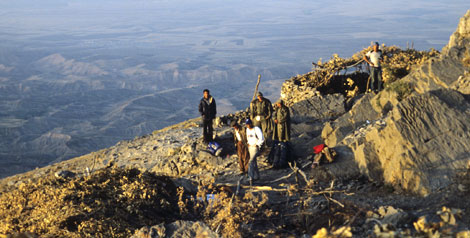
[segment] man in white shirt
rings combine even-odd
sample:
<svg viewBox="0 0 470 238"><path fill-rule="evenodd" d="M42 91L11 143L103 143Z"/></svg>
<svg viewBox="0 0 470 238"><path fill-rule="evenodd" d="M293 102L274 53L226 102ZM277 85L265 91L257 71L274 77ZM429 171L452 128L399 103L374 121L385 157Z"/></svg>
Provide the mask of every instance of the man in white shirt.
<svg viewBox="0 0 470 238"><path fill-rule="evenodd" d="M250 180L250 184L251 184L253 180L258 180L260 177L259 170L257 165L257 161L256 159L258 155L258 152L264 141L263 133L259 127L254 127L252 121L248 118L245 123L247 128L246 127L246 132L248 148L249 153L250 157L248 168L248 175Z"/></svg>
<svg viewBox="0 0 470 238"><path fill-rule="evenodd" d="M373 47L373 51L369 51L364 57L364 59L370 66L370 77L371 77L369 90L373 91L377 92L381 90L382 82L382 72L381 68L382 52L379 48L379 43L377 42L376 41ZM375 88L375 84L377 84L377 88Z"/></svg>

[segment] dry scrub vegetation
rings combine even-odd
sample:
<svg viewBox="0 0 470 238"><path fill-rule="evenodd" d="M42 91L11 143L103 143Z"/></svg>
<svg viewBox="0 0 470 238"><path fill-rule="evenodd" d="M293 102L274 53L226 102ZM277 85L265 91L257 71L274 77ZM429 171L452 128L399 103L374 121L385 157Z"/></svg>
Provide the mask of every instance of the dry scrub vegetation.
<svg viewBox="0 0 470 238"><path fill-rule="evenodd" d="M198 191L195 198L191 196L183 196L183 190L179 189L179 200L178 204L181 212L186 218L203 220L215 231L221 234L225 237L243 237L243 234L248 234L251 227L254 221L266 220L275 215L268 205L268 197L265 193L257 194L248 192L241 196L236 196L229 187L224 186L220 187L213 186L213 181L201 181Z"/></svg>
<svg viewBox="0 0 470 238"><path fill-rule="evenodd" d="M5 190L0 196L0 233L0 237L15 233L32 234L42 237L130 237L137 230L145 226L152 226L163 222L168 223L178 220L202 220L223 237L244 237L248 234L262 237L276 234L283 231L283 227L292 223L297 223L293 230L313 233L318 229L329 224L319 223L315 216L320 213L304 213L310 209L309 197L318 196L312 189L302 190L305 196L300 200L293 200L292 207L277 207L275 212L272 207L278 201L269 201L267 193L246 191L242 194L235 195L229 186L214 186L214 181L200 181L197 194L189 194L181 187L177 188L169 178L133 169L110 168L97 171L89 176L70 178L58 178L52 175L33 182L25 182L10 190ZM350 212L339 206L332 204L328 212L323 215L328 216L332 226L351 218ZM281 201L297 196L301 192L296 186L292 186L281 195ZM343 237L351 231L334 229L329 232L326 230L318 231L330 237ZM299 212L294 219L279 219L286 210ZM296 206L304 211L297 211ZM316 220L316 224L310 223Z"/></svg>
<svg viewBox="0 0 470 238"><path fill-rule="evenodd" d="M190 220L203 220L214 230L226 237L241 237L243 231L249 228L250 223L263 217L269 218L273 214L266 204L268 199L266 194L255 195L247 192L243 197L234 196L228 187L224 188L213 187L212 182L201 182L197 195L186 194L183 188L176 188L173 182L166 176L159 176L149 172L141 172L137 169L120 169L114 168L97 171L90 176L86 176L68 179L56 177L52 175L34 182L24 183L0 195L0 234L26 233L33 234L43 237L129 237L138 229L144 226L149 226L181 219Z"/></svg>
<svg viewBox="0 0 470 238"><path fill-rule="evenodd" d="M23 183L17 188L0 195L0 234L10 234L16 232L28 232L45 237L128 237L133 234L134 230L146 225L153 225L160 222L173 220L179 217L179 212L177 208L176 189L173 183L169 178L146 172L142 173L136 169L107 169L98 171L90 176L70 179L58 178L51 176L43 178L33 183Z"/></svg>

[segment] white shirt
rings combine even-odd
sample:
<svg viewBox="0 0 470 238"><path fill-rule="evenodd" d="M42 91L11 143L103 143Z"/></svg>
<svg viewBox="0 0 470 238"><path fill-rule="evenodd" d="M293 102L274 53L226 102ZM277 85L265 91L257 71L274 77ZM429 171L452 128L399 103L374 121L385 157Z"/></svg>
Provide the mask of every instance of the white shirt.
<svg viewBox="0 0 470 238"><path fill-rule="evenodd" d="M380 51L374 52L376 51L369 51L366 55L374 65L372 66L375 67L380 67L380 60L382 57L382 52Z"/></svg>
<svg viewBox="0 0 470 238"><path fill-rule="evenodd" d="M242 139L238 130L235 130L236 134L237 141L241 141Z"/></svg>
<svg viewBox="0 0 470 238"><path fill-rule="evenodd" d="M250 129L248 128L246 128L247 140L248 145L251 146L256 146L254 145L260 146L263 144L264 140L263 134L260 128L258 127L254 127Z"/></svg>

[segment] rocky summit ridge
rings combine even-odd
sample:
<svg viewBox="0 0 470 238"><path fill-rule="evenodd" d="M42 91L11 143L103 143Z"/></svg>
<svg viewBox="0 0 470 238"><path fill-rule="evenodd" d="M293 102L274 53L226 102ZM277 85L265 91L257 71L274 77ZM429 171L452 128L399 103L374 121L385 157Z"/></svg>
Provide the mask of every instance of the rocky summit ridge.
<svg viewBox="0 0 470 238"><path fill-rule="evenodd" d="M378 93L365 93L364 72L360 70L342 75L336 72L357 66L358 57L345 60L333 57L331 61L337 66L329 68L328 63L317 63L315 70L308 74L294 77L284 83L280 96L290 106L292 121L292 144L298 161L288 169L274 170L264 162L266 152L260 159L262 178L255 187L244 186L239 174L236 155L229 123L234 120L240 121L248 115L243 111L217 118L215 122L218 142L225 148L221 156L214 156L207 151L201 140L200 118L189 120L132 140L119 142L115 146L72 159L0 180L0 200L17 196L23 196L41 189L28 185L52 176L60 180L51 187L68 184L67 191L76 184L101 181L93 175L107 176L103 171L114 169L112 174L129 174L137 178L148 172L170 177L175 186L183 188L180 192L172 191L165 204L178 204L180 210L164 207L172 211L172 219L155 219L155 224L146 218L129 224L119 237L125 237L132 234L136 237L189 237L200 233L210 237L296 236L333 237L436 237L431 235L440 234L444 237L469 237L470 203L459 200L458 196L468 196L470 184L470 9L461 19L456 30L440 54L422 60L412 67L407 66L406 73L391 68L384 69L401 77L387 77L386 88ZM32 215L35 208L25 204L19 211L13 211L13 205L3 201L0 205L7 215L0 215L0 233L6 236L15 232L30 232L34 234L47 234L47 227L33 230L30 223L18 221ZM323 142L338 152L335 162L312 170L308 165L313 146ZM56 221L61 227L55 234L65 234L70 237L80 237L81 221L98 212L90 212L86 215ZM136 182L119 184L119 178L107 179L117 187L140 185ZM203 197L206 208L188 198L194 194L193 200ZM228 193L210 201L205 195ZM199 211L198 215L187 211L189 204ZM112 234L96 228L94 235ZM455 205L455 210L445 207L435 213L443 205ZM416 51L406 50L403 54L416 55ZM237 199L239 189L246 197ZM127 169L133 172L116 172L116 169ZM87 220L88 229L92 230L93 223ZM151 177L150 181L164 181ZM399 52L392 47L388 52ZM146 204L144 199L138 203Z"/></svg>
<svg viewBox="0 0 470 238"><path fill-rule="evenodd" d="M470 15L468 11L460 22L456 32L452 35L448 44L439 57L432 58L413 70L405 77L392 83L387 89L376 95L367 95L361 98L348 113L329 123L323 128L322 135L327 144L341 148L342 158L354 159L359 171L372 179L382 181L397 187L424 195L434 192L453 184L457 174L469 168L470 154L469 140L470 134L468 84L470 68L468 62L470 58L469 29Z"/></svg>

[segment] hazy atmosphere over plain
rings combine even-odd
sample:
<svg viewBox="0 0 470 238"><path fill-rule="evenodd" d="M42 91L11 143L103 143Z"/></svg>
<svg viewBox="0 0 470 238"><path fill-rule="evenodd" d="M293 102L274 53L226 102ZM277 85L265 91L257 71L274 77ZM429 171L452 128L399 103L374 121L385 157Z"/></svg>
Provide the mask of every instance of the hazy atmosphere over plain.
<svg viewBox="0 0 470 238"><path fill-rule="evenodd" d="M310 70L312 60L327 59L334 53L347 57L367 46L372 41L405 47L408 42L418 49L442 48L455 28L455 23L470 7L469 1L335 1L104 1L0 1L0 177L6 176L110 146L119 141L150 133L154 130L197 116L197 106L203 88L210 88L218 103L219 115L247 108L258 74L264 79L259 89L272 100L278 99L281 83L287 78Z"/></svg>

